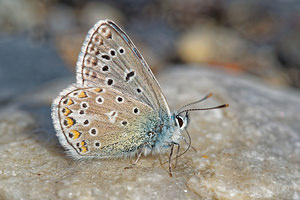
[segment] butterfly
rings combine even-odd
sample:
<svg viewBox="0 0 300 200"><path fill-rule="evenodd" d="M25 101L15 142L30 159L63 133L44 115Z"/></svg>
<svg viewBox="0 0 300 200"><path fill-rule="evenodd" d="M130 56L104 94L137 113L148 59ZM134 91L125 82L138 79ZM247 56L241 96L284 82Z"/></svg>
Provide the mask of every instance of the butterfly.
<svg viewBox="0 0 300 200"><path fill-rule="evenodd" d="M189 122L189 112L200 109L182 109L211 97L211 93L200 100L184 106L176 112L171 113L163 92L151 70L136 47L126 34L113 22L109 20L99 20L89 31L83 44L77 63L77 81L62 91L52 104L52 119L60 142L70 156L76 159L93 158L100 158L127 157L137 156L136 160L129 168L134 166L142 155L157 154L163 154L170 149L169 164L169 172L171 176L171 161L175 145L177 148L176 159L179 155L180 140L186 141L182 135ZM225 104L214 108L226 107L229 105ZM190 147L190 136L188 143Z"/></svg>

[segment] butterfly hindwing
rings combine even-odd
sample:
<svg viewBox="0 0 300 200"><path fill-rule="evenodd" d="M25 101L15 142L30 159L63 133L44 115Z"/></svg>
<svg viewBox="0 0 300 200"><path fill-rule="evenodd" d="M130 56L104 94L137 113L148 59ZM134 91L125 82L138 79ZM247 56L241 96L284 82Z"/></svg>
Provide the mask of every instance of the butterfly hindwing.
<svg viewBox="0 0 300 200"><path fill-rule="evenodd" d="M104 86L111 87L148 105L154 110L162 110L168 114L170 113L164 96L159 85L147 64L137 49L127 35L114 23L108 20L104 20L98 22L89 32L83 45L77 64L77 83L85 87L89 87Z"/></svg>
<svg viewBox="0 0 300 200"><path fill-rule="evenodd" d="M109 87L97 87L79 88L72 86L62 92L60 96L56 100L57 106L52 109L57 115L59 122L55 124L60 140L74 157L101 157L99 158L125 156L130 152L134 153L146 140L146 131L156 124L149 124L149 118L155 117L152 108L146 104L138 101L128 96L124 96L121 92Z"/></svg>

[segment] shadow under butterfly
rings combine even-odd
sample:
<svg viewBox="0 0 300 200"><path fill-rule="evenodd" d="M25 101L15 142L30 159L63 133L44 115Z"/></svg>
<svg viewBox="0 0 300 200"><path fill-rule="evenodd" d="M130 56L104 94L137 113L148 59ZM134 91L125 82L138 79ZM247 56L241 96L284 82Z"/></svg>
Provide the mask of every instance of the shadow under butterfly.
<svg viewBox="0 0 300 200"><path fill-rule="evenodd" d="M172 177L172 159L175 145L177 146L176 159L187 151L191 144L191 139L186 129L189 122L189 111L205 110L228 107L228 104L207 108L189 108L192 106L210 97L212 93L199 100L184 106L172 115L162 91L152 72L140 53L126 34L113 22L109 20L100 20L89 31L83 44L77 63L77 81L62 91L52 104L52 119L60 142L70 156L76 159L93 158L100 158L127 157L137 156L136 161L129 167L124 169L131 168L136 165L141 155L158 154L163 154L170 150L169 163L169 173ZM185 141L189 146L184 152L180 153L180 140ZM184 129L188 134L188 142L182 135Z"/></svg>

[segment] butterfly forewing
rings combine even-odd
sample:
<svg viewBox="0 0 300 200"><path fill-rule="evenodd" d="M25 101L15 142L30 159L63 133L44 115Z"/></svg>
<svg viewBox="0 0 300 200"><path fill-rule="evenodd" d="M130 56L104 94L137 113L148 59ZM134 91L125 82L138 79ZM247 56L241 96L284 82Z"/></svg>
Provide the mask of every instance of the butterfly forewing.
<svg viewBox="0 0 300 200"><path fill-rule="evenodd" d="M157 82L150 69L137 49L128 37L119 27L109 20L105 20L103 21L99 21L89 32L87 36L77 63L77 83L85 87L91 87L104 86L113 88L118 91L146 104L152 108L153 110L162 111L169 115L170 114L169 109L160 87Z"/></svg>
<svg viewBox="0 0 300 200"><path fill-rule="evenodd" d="M121 92L110 87L95 87L81 88L71 87L62 92L57 104L57 111L59 122L57 129L59 129L60 139L73 156L79 155L87 157L106 157L123 156L131 152L135 152L146 140L146 135L145 131L150 128L154 128L155 124L148 123L148 119L155 117L152 108L146 104L138 101L128 96L126 96Z"/></svg>

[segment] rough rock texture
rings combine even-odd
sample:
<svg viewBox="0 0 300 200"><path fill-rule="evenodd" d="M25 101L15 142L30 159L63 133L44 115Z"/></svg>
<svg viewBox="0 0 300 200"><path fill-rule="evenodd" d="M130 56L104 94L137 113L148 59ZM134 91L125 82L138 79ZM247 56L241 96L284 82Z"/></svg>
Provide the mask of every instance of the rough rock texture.
<svg viewBox="0 0 300 200"><path fill-rule="evenodd" d="M293 91L283 91L265 86L261 83L248 77L235 77L222 72L185 67L177 68L173 67L161 74L158 78L167 98L171 108L177 109L182 105L200 98L209 92L213 92L215 96L195 107L206 107L225 103L229 103L231 107L220 110L202 111L191 113L191 122L188 130L192 138L192 149L179 158L177 167L173 172L173 178L169 177L167 170L167 155L159 157L142 157L137 166L132 169L123 169L135 160L108 160L74 161L66 156L55 135L50 118L50 101L72 80L64 78L51 83L47 83L36 89L21 95L0 111L0 199L6 200L23 199L171 199L300 199L300 104L300 95Z"/></svg>

